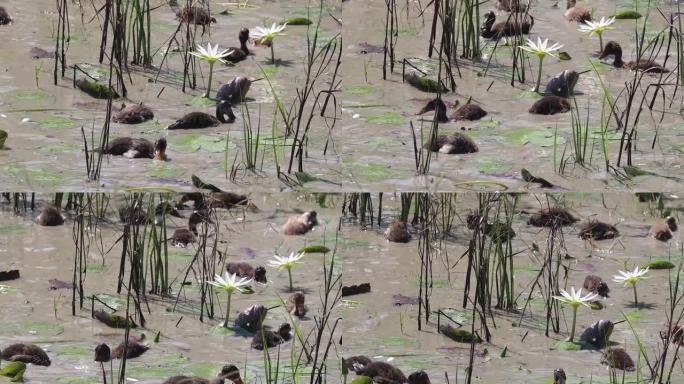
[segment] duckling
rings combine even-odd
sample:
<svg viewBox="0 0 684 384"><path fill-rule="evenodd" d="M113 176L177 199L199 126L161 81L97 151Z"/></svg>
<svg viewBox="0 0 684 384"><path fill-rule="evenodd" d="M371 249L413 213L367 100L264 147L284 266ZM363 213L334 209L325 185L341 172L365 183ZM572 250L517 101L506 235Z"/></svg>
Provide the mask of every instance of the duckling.
<svg viewBox="0 0 684 384"><path fill-rule="evenodd" d="M380 361L372 361L362 366L356 366L355 372L359 375L367 376L375 380L385 380L382 382L397 383L406 383L408 380L402 371L398 368L388 363Z"/></svg>
<svg viewBox="0 0 684 384"><path fill-rule="evenodd" d="M54 51L48 51L39 47L30 47L29 53L29 57L32 59L53 59L57 56L56 55Z"/></svg>
<svg viewBox="0 0 684 384"><path fill-rule="evenodd" d="M585 8L580 6L576 6L576 0L566 0L566 10L564 15L568 21L573 21L582 23L583 22L592 20L590 12Z"/></svg>
<svg viewBox="0 0 684 384"><path fill-rule="evenodd" d="M230 102L226 100L219 100L216 106L215 117L222 123L232 123L235 121L236 117L232 109L232 106Z"/></svg>
<svg viewBox="0 0 684 384"><path fill-rule="evenodd" d="M450 135L439 135L432 140L428 147L430 151L448 154L465 154L478 152L478 147L472 139L464 134L458 132Z"/></svg>
<svg viewBox="0 0 684 384"><path fill-rule="evenodd" d="M304 317L308 310L307 306L305 304L305 295L301 292L293 292L287 299L285 305L287 312L294 316L300 317Z"/></svg>
<svg viewBox="0 0 684 384"><path fill-rule="evenodd" d="M484 226L484 234L487 236L491 236L500 237L504 241L514 238L516 234L512 227L506 223L500 221L493 224L488 221L485 221ZM466 225L468 229L475 230L480 224L481 216L478 214L469 214L466 219Z"/></svg>
<svg viewBox="0 0 684 384"><path fill-rule="evenodd" d="M196 235L188 228L177 228L172 235L170 241L172 246L176 247L185 248L190 244L195 243L196 239Z"/></svg>
<svg viewBox="0 0 684 384"><path fill-rule="evenodd" d="M530 217L527 224L539 227L552 227L557 225L562 226L566 226L574 223L578 220L572 216L572 214L562 207L551 207L542 209Z"/></svg>
<svg viewBox="0 0 684 384"><path fill-rule="evenodd" d="M238 368L234 365L226 365L221 369L216 378L210 380L195 376L192 377L183 375L170 377L161 384L223 384L226 380L230 380L234 384L243 384Z"/></svg>
<svg viewBox="0 0 684 384"><path fill-rule="evenodd" d="M583 284L583 288L589 291L597 294L602 297L608 297L609 289L607 285L602 279L601 277L591 274L586 276Z"/></svg>
<svg viewBox="0 0 684 384"><path fill-rule="evenodd" d="M0 25L5 25L10 24L13 20L10 16L9 14L4 7L0 7Z"/></svg>
<svg viewBox="0 0 684 384"><path fill-rule="evenodd" d="M190 112L167 127L167 129L171 130L178 129L198 129L210 127L215 127L220 125L221 123L219 119L206 113L202 112Z"/></svg>
<svg viewBox="0 0 684 384"><path fill-rule="evenodd" d="M260 80L261 79L252 80L245 77L235 77L230 83L226 83L220 86L217 92L216 97L217 100L224 100L229 102L234 105L243 102L253 82Z"/></svg>
<svg viewBox="0 0 684 384"><path fill-rule="evenodd" d="M218 208L229 209L234 208L238 206L245 206L249 205L250 201L248 196L230 192L211 192L205 197L204 201L207 206L211 208Z"/></svg>
<svg viewBox="0 0 684 384"><path fill-rule="evenodd" d="M44 366L50 366L51 362L46 352L41 348L35 344L21 343L16 343L4 348L0 354L2 360L23 362L27 364L31 363L32 364Z"/></svg>
<svg viewBox="0 0 684 384"><path fill-rule="evenodd" d="M139 158L147 158L157 160L166 161L167 159L165 152L167 145L166 138L161 138L154 142L154 144L149 140L142 138L120 137L110 141L106 148L102 152L105 154L109 154L115 156L123 156L130 159Z"/></svg>
<svg viewBox="0 0 684 384"><path fill-rule="evenodd" d="M609 320L603 320L603 319L596 322L584 330L580 337L581 341L597 348L601 348L609 344L610 337L614 328L614 324Z"/></svg>
<svg viewBox="0 0 684 384"><path fill-rule="evenodd" d="M684 330L680 325L676 324L672 324L672 322L668 322L663 325L660 331L660 335L662 339L667 340L672 343L679 345L679 346L684 345Z"/></svg>
<svg viewBox="0 0 684 384"><path fill-rule="evenodd" d="M317 225L317 211L306 211L302 215L290 217L287 221L282 228L281 233L285 235L303 235L310 231L313 227Z"/></svg>
<svg viewBox="0 0 684 384"><path fill-rule="evenodd" d="M504 37L512 36L522 34L528 34L533 26L534 20L532 16L529 16L530 21L520 21L513 19L500 22L495 24L496 18L494 12L489 12L484 15L485 19L480 29L480 35L484 38L497 39Z"/></svg>
<svg viewBox="0 0 684 384"><path fill-rule="evenodd" d="M130 336L128 338L128 344L126 347L126 343L127 342L123 341L113 349L112 354L112 359L119 359L123 357L125 352L127 359L136 358L140 356L151 348L146 345L141 343L145 337L137 338Z"/></svg>
<svg viewBox="0 0 684 384"><path fill-rule="evenodd" d="M216 23L218 21L213 17L212 17L207 9L201 7L193 6L186 6L181 10L176 13L176 18L186 23L191 24L200 25L202 28L202 34L204 34L207 26L212 23Z"/></svg>
<svg viewBox="0 0 684 384"><path fill-rule="evenodd" d="M258 350L263 350L265 344L267 348L271 348L290 340L291 336L291 325L288 323L283 323L278 329L278 331L266 330L261 330L257 331L253 338L251 343L251 347Z"/></svg>
<svg viewBox="0 0 684 384"><path fill-rule="evenodd" d="M421 370L421 371L414 372L409 375L407 379L409 384L431 384L429 377L426 372Z"/></svg>
<svg viewBox="0 0 684 384"><path fill-rule="evenodd" d="M525 12L528 7L529 3L528 1L522 2L519 0L497 0L495 5L496 9L507 12Z"/></svg>
<svg viewBox="0 0 684 384"><path fill-rule="evenodd" d="M405 222L401 221L395 220L389 226L384 233L384 238L391 242L406 243L410 241L411 237L410 233L409 233Z"/></svg>
<svg viewBox="0 0 684 384"><path fill-rule="evenodd" d="M445 123L451 121L467 120L470 121L478 120L487 115L487 112L478 105L469 102L465 105L458 108L459 103L458 99L454 102L453 107L458 109L450 117L447 117L447 106L441 99L435 98L427 103L417 114L420 115L432 111L437 110L436 117L440 123Z"/></svg>
<svg viewBox="0 0 684 384"><path fill-rule="evenodd" d="M612 368L628 371L634 371L635 367L633 360L625 350L621 348L608 348L603 355L601 362L602 364L606 364Z"/></svg>
<svg viewBox="0 0 684 384"><path fill-rule="evenodd" d="M111 351L109 346L105 343L100 343L102 344L98 344L95 348L95 352L94 361L96 362L100 362L102 363L111 361Z"/></svg>
<svg viewBox="0 0 684 384"><path fill-rule="evenodd" d="M259 266L255 268L248 263L244 262L229 262L226 266L227 273L236 274L240 277L245 278L251 278L258 282L265 284L267 283L266 272L265 268L263 266Z"/></svg>
<svg viewBox="0 0 684 384"><path fill-rule="evenodd" d="M616 41L610 41L605 45L603 50L599 56L599 59L603 59L610 55L614 56L613 66L619 68L625 68L633 70L638 70L653 73L665 73L670 71L668 70L652 60L645 59L641 59L637 61L630 61L625 63L622 59L622 48Z"/></svg>
<svg viewBox="0 0 684 384"><path fill-rule="evenodd" d="M545 95L540 99L536 100L530 108L528 112L533 114L548 115L553 115L557 113L564 113L570 111L571 106L568 100L562 97L557 96L553 95Z"/></svg>
<svg viewBox="0 0 684 384"><path fill-rule="evenodd" d="M365 366L371 363L372 361L369 357L358 355L360 356L352 356L347 358L343 358L343 362L349 371L350 370L356 372L360 370Z"/></svg>
<svg viewBox="0 0 684 384"><path fill-rule="evenodd" d="M554 370L554 380L553 384L566 384L566 379L567 381L566 375L563 369L559 368Z"/></svg>
<svg viewBox="0 0 684 384"><path fill-rule="evenodd" d="M578 81L579 77L579 73L573 70L564 70L564 71L550 79L546 86L545 91L546 93L550 93L557 96L564 97L569 97L574 94L574 89Z"/></svg>
<svg viewBox="0 0 684 384"><path fill-rule="evenodd" d="M267 314L268 309L259 303L248 308L242 312L238 315L234 322L235 326L240 327L246 330L251 332L255 332L262 328L262 324Z"/></svg>
<svg viewBox="0 0 684 384"><path fill-rule="evenodd" d="M40 213L36 219L39 225L44 226L58 226L64 224L64 218L61 214L59 209L55 207L51 206L45 206Z"/></svg>
<svg viewBox="0 0 684 384"><path fill-rule="evenodd" d="M601 240L612 239L619 236L619 232L615 226L595 220L591 220L581 229L578 235L581 239L587 240L588 239L597 240Z"/></svg>
<svg viewBox="0 0 684 384"><path fill-rule="evenodd" d="M675 232L677 229L677 225L675 217L668 216L663 223L663 221L653 224L650 230L649 234L656 239L662 241L668 241L673 237L672 232Z"/></svg>
<svg viewBox="0 0 684 384"><path fill-rule="evenodd" d="M138 104L127 106L123 103L120 110L114 114L112 120L115 122L125 124L137 124L153 119L154 115L151 109L145 106L141 103L142 104Z"/></svg>
<svg viewBox="0 0 684 384"><path fill-rule="evenodd" d="M248 39L249 41L249 29L242 27L238 35L240 43L240 47L229 47L227 51L232 51L229 55L224 58L224 60L235 63L245 60L250 53L247 44Z"/></svg>

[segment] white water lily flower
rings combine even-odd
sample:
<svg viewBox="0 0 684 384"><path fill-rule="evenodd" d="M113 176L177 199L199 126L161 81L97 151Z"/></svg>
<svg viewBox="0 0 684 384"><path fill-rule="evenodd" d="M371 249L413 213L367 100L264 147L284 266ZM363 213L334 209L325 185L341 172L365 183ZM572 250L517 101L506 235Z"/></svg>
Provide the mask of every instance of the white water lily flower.
<svg viewBox="0 0 684 384"><path fill-rule="evenodd" d="M537 43L528 38L525 46L519 46L519 48L526 51L534 54L538 57L543 57L547 55L555 56L554 52L559 50L563 45L555 43L549 47L548 39L544 39L543 42L540 37L537 37Z"/></svg>
<svg viewBox="0 0 684 384"><path fill-rule="evenodd" d="M303 258L304 254L303 252L297 254L293 252L287 257L281 257L274 254L275 260L270 260L269 263L270 266L278 269L279 270L287 269L289 270L294 267L294 265L303 263L299 261Z"/></svg>
<svg viewBox="0 0 684 384"><path fill-rule="evenodd" d="M194 56L206 61L211 64L212 64L218 61L225 63L223 59L232 53L232 50L223 50L219 52L219 45L217 44L212 47L211 43L207 43L207 48L205 48L200 45L197 46L197 52L189 52Z"/></svg>
<svg viewBox="0 0 684 384"><path fill-rule="evenodd" d="M286 35L282 32L286 29L286 24L280 25L273 23L271 27L263 27L257 26L251 34L257 44L266 45L270 45L277 36Z"/></svg>
<svg viewBox="0 0 684 384"><path fill-rule="evenodd" d="M253 279L250 278L239 278L237 274L229 274L227 271L222 278L220 275L215 275L214 281L209 281L208 283L219 288L220 288L229 293L231 293L236 290L242 293L250 292L246 287L249 286Z"/></svg>
<svg viewBox="0 0 684 384"><path fill-rule="evenodd" d="M610 29L614 29L614 27L610 27L615 21L615 17L609 18L602 17L599 21L585 21L583 25L580 25L579 30L582 32L587 33L591 36L598 34L598 35L602 34L605 30Z"/></svg>
<svg viewBox="0 0 684 384"><path fill-rule="evenodd" d="M639 280L647 278L646 274L647 274L650 268L641 269L637 266L633 271L618 271L621 275L613 275L613 282L621 283L625 286L632 286L636 284Z"/></svg>
<svg viewBox="0 0 684 384"><path fill-rule="evenodd" d="M582 296L582 289L575 291L575 287L571 287L570 293L562 289L560 290L561 296L553 296L553 298L564 303L576 308L581 305L589 307L591 306L588 303L594 300L598 295L594 293L590 293L585 296Z"/></svg>

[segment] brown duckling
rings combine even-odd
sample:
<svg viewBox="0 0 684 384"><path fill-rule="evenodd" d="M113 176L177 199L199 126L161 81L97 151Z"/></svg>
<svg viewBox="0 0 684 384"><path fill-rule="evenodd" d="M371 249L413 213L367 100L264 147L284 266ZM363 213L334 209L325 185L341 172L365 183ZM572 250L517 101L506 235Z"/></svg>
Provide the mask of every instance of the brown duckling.
<svg viewBox="0 0 684 384"><path fill-rule="evenodd" d="M112 359L119 359L123 357L125 352L127 359L136 358L140 356L151 348L143 343L144 337L138 338L140 339L130 336L129 335L127 346L125 341L123 341L115 347L112 351Z"/></svg>
<svg viewBox="0 0 684 384"><path fill-rule="evenodd" d="M343 363L347 368L347 369L355 372L361 369L372 362L372 360L366 356L358 355L360 356L351 356L347 358L343 358Z"/></svg>
<svg viewBox="0 0 684 384"><path fill-rule="evenodd" d="M308 310L307 306L305 304L305 295L301 292L293 292L287 299L285 305L287 312L294 316L300 317L304 317Z"/></svg>
<svg viewBox="0 0 684 384"><path fill-rule="evenodd" d="M513 16L508 20L496 23L495 24L496 18L494 12L489 12L484 15L485 19L480 29L480 35L484 38L497 39L504 37L512 36L522 34L528 34L533 26L534 20L532 16L529 16L529 21L518 21Z"/></svg>
<svg viewBox="0 0 684 384"><path fill-rule="evenodd" d="M230 54L224 58L224 60L235 63L245 60L250 53L247 44L248 39L249 41L249 29L242 27L238 35L240 43L240 47L228 47Z"/></svg>
<svg viewBox="0 0 684 384"><path fill-rule="evenodd" d="M562 207L551 207L542 209L530 217L527 224L539 227L552 227L557 225L562 226L566 226L574 223L578 220L573 217L571 213Z"/></svg>
<svg viewBox="0 0 684 384"><path fill-rule="evenodd" d="M567 377L563 369L559 368L554 370L554 379L553 384L566 384Z"/></svg>
<svg viewBox="0 0 684 384"><path fill-rule="evenodd" d="M174 376L167 379L161 384L223 384L227 380L231 381L234 384L244 384L240 376L239 369L234 365L225 365L214 379L207 379L195 376Z"/></svg>
<svg viewBox="0 0 684 384"><path fill-rule="evenodd" d="M41 348L35 344L21 343L15 343L3 349L0 355L1 355L2 360L23 362L27 364L31 363L32 364L44 366L50 366L51 362L46 352Z"/></svg>
<svg viewBox="0 0 684 384"><path fill-rule="evenodd" d="M291 325L288 323L283 323L278 329L277 331L267 330L261 330L257 331L253 338L251 343L251 347L258 350L263 350L265 344L267 348L271 348L290 340L291 336Z"/></svg>
<svg viewBox="0 0 684 384"><path fill-rule="evenodd" d="M642 59L635 61L624 62L622 59L622 48L616 41L610 41L605 46L598 59L603 59L610 55L614 56L613 66L619 68L625 68L633 70L638 70L653 73L665 73L670 71L658 64L654 60Z"/></svg>
<svg viewBox="0 0 684 384"><path fill-rule="evenodd" d="M362 366L355 365L355 371L357 375L361 375L369 377L375 380L378 379L383 381L380 382L399 383L405 383L409 380L400 369L388 363L380 361L372 361Z"/></svg>
<svg viewBox="0 0 684 384"><path fill-rule="evenodd" d="M612 332L614 328L614 324L609 320L603 320L603 319L596 322L584 330L579 339L584 343L585 343L597 348L601 348L608 345Z"/></svg>
<svg viewBox="0 0 684 384"><path fill-rule="evenodd" d="M589 291L597 294L602 297L608 297L609 289L607 285L602 279L601 277L594 275L587 275L583 283L583 287Z"/></svg>
<svg viewBox="0 0 684 384"><path fill-rule="evenodd" d="M680 345L678 346L684 345L684 329L679 325L668 322L661 327L660 334L661 338L675 344Z"/></svg>
<svg viewBox="0 0 684 384"><path fill-rule="evenodd" d="M450 135L439 135L432 140L428 147L430 151L448 154L465 154L478 152L478 147L472 139L464 134L458 132Z"/></svg>
<svg viewBox="0 0 684 384"><path fill-rule="evenodd" d="M496 9L507 12L525 12L528 7L529 2L524 0L521 2L521 0L497 0L495 5Z"/></svg>
<svg viewBox="0 0 684 384"><path fill-rule="evenodd" d="M138 104L127 106L123 103L120 110L114 114L112 120L117 123L128 124L138 124L153 119L154 115L151 109L145 106L141 103L142 104Z"/></svg>
<svg viewBox="0 0 684 384"><path fill-rule="evenodd" d="M294 216L289 218L282 228L281 233L285 235L303 235L310 231L312 228L318 224L317 219L317 211L308 211L298 216Z"/></svg>
<svg viewBox="0 0 684 384"><path fill-rule="evenodd" d="M238 315L234 322L235 327L240 327L251 332L255 332L260 329L269 309L260 304L256 304L248 308L239 314Z"/></svg>
<svg viewBox="0 0 684 384"><path fill-rule="evenodd" d="M189 24L201 25L202 29L202 34L204 34L207 26L212 23L216 23L218 21L213 17L211 16L208 10L202 7L194 6L187 6L181 10L176 13L177 19Z"/></svg>
<svg viewBox="0 0 684 384"><path fill-rule="evenodd" d="M40 213L36 219L39 225L44 226L58 226L64 224L64 218L61 214L60 210L58 208L51 206L45 206Z"/></svg>
<svg viewBox="0 0 684 384"><path fill-rule="evenodd" d="M407 243L411 240L411 236L408 231L406 223L402 221L394 220L389 226L384 233L384 238L391 242Z"/></svg>
<svg viewBox="0 0 684 384"><path fill-rule="evenodd" d="M56 55L54 51L48 51L39 47L34 46L30 48L29 53L29 57L32 59L53 59L57 56Z"/></svg>
<svg viewBox="0 0 684 384"><path fill-rule="evenodd" d="M530 108L528 112L533 114L548 115L553 115L557 113L564 113L570 111L571 106L568 100L562 97L557 96L553 95L545 95L540 99L536 100Z"/></svg>
<svg viewBox="0 0 684 384"><path fill-rule="evenodd" d="M185 248L190 244L195 243L196 239L196 234L188 228L177 228L172 235L170 241L172 246L177 247Z"/></svg>
<svg viewBox="0 0 684 384"><path fill-rule="evenodd" d="M585 8L581 6L576 6L576 0L566 0L566 10L564 15L568 21L573 21L582 23L583 22L592 20L590 12Z"/></svg>
<svg viewBox="0 0 684 384"><path fill-rule="evenodd" d="M206 113L202 112L198 112L194 111L196 112L191 112L185 115L181 118L167 127L167 129L173 130L178 129L198 129L219 126L221 123L219 119Z"/></svg>
<svg viewBox="0 0 684 384"><path fill-rule="evenodd" d="M110 141L103 153L115 156L123 156L130 159L139 158L146 158L163 161L167 160L165 152L166 151L167 143L165 138L160 138L153 143L146 139L142 138L120 137Z"/></svg>
<svg viewBox="0 0 684 384"><path fill-rule="evenodd" d="M429 377L426 372L421 370L422 371L417 371L412 373L408 376L407 381L410 384L431 384Z"/></svg>
<svg viewBox="0 0 684 384"><path fill-rule="evenodd" d="M484 227L484 234L487 236L491 236L500 237L502 241L510 240L516 236L516 234L512 227L506 223L501 221L492 224L488 220L483 223ZM469 214L466 219L466 224L468 229L475 230L480 224L481 216L478 214Z"/></svg>
<svg viewBox="0 0 684 384"><path fill-rule="evenodd" d="M675 217L668 216L665 220L657 223L653 224L650 230L649 234L656 239L662 241L668 241L673 237L672 232L675 232L677 229L677 223Z"/></svg>
<svg viewBox="0 0 684 384"><path fill-rule="evenodd" d="M620 348L608 348L603 355L601 363L607 365L612 368L628 371L634 371L635 365L632 359L629 355L624 349Z"/></svg>
<svg viewBox="0 0 684 384"><path fill-rule="evenodd" d="M236 274L242 278L251 278L260 283L267 284L266 270L263 266L259 266L255 268L248 263L244 262L229 262L226 266L227 272L231 274Z"/></svg>
<svg viewBox="0 0 684 384"><path fill-rule="evenodd" d="M204 201L207 206L211 208L218 208L229 209L234 208L240 206L249 206L250 201L248 196L230 192L211 192L205 197Z"/></svg>
<svg viewBox="0 0 684 384"><path fill-rule="evenodd" d="M13 20L8 13L5 8L0 6L0 25L5 25L10 24Z"/></svg>
<svg viewBox="0 0 684 384"><path fill-rule="evenodd" d="M615 238L619 236L619 232L615 226L595 220L591 220L581 229L578 235L582 239L586 240L590 239L595 240L602 240L611 239Z"/></svg>
<svg viewBox="0 0 684 384"><path fill-rule="evenodd" d="M459 104L458 100L454 101L453 108L457 108L450 118L447 115L447 106L441 99L435 98L427 103L417 114L420 115L432 111L437 110L436 117L440 123L445 123L451 121L467 120L470 121L478 120L487 115L487 112L478 105L469 102L465 105L458 108Z"/></svg>

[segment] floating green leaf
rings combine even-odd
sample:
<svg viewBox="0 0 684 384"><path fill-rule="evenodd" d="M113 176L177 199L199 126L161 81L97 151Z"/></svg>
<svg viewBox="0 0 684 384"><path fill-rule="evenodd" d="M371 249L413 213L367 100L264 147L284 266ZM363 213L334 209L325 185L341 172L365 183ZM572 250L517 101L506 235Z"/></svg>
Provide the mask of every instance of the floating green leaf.
<svg viewBox="0 0 684 384"><path fill-rule="evenodd" d="M26 322L21 324L21 326L26 332L31 333L58 335L64 333L64 328L60 325L55 323L44 321L40 321L36 322Z"/></svg>
<svg viewBox="0 0 684 384"><path fill-rule="evenodd" d="M78 145L70 144L56 144L43 146L38 151L45 154L55 154L62 153L77 152L81 149Z"/></svg>
<svg viewBox="0 0 684 384"><path fill-rule="evenodd" d="M503 137L505 141L511 144L523 145L530 144L542 147L550 147L554 145L554 131L540 128L519 128L514 130L504 133ZM557 144L560 145L565 143L565 139L561 136L557 136Z"/></svg>
<svg viewBox="0 0 684 384"><path fill-rule="evenodd" d="M200 107L212 107L216 105L216 101L212 99L204 97L205 96L195 96L186 103L187 106Z"/></svg>
<svg viewBox="0 0 684 384"><path fill-rule="evenodd" d="M76 128L80 125L75 121L66 117L56 116L52 116L54 117L50 117L38 120L36 123L42 128L46 128L53 129L51 128L65 129Z"/></svg>
<svg viewBox="0 0 684 384"><path fill-rule="evenodd" d="M167 140L171 145L173 147L177 150L188 152L195 152L201 150L213 153L223 153L226 149L226 136L206 135L192 133L190 134L184 134L169 136ZM229 142L229 148L234 148L234 144Z"/></svg>
<svg viewBox="0 0 684 384"><path fill-rule="evenodd" d="M420 76L414 73L411 73L404 76L404 80L412 86L421 91L431 93L446 92L448 89L444 86L436 81L428 77Z"/></svg>
<svg viewBox="0 0 684 384"><path fill-rule="evenodd" d="M329 248L322 245L309 245L311 246L306 246L302 248L297 252L301 253L303 252L306 253L326 253L331 252Z"/></svg>
<svg viewBox="0 0 684 384"><path fill-rule="evenodd" d="M388 337L380 339L380 344L386 346L416 346L419 344L417 340L409 338L399 337Z"/></svg>
<svg viewBox="0 0 684 384"><path fill-rule="evenodd" d="M180 175L180 171L174 168L166 163L157 163L147 172L147 176L154 178L162 178L167 179L176 178Z"/></svg>
<svg viewBox="0 0 684 384"><path fill-rule="evenodd" d="M35 101L49 99L53 98L52 94L39 90L32 90L30 91L20 91L14 94L13 96L15 100L24 101Z"/></svg>
<svg viewBox="0 0 684 384"><path fill-rule="evenodd" d="M599 301L593 301L589 303L589 307L593 310L600 310L604 308L602 303Z"/></svg>
<svg viewBox="0 0 684 384"><path fill-rule="evenodd" d="M290 17L282 22L282 24L287 24L287 26L302 26L311 25L312 21L309 19L305 17Z"/></svg>
<svg viewBox="0 0 684 384"><path fill-rule="evenodd" d="M362 375L357 377L353 380L352 380L351 384L371 384L373 383L373 379L371 377L365 376Z"/></svg>
<svg viewBox="0 0 684 384"><path fill-rule="evenodd" d="M560 341L551 349L556 349L566 351L579 351L583 348L582 347L580 343L578 343L567 341Z"/></svg>
<svg viewBox="0 0 684 384"><path fill-rule="evenodd" d="M622 10L617 12L612 16L616 19L638 19L642 17L642 16L639 12L632 10Z"/></svg>
<svg viewBox="0 0 684 384"><path fill-rule="evenodd" d="M642 268L648 268L654 270L666 269L670 269L675 268L674 264L667 260L659 259L655 259L646 264L647 265L642 266Z"/></svg>
<svg viewBox="0 0 684 384"><path fill-rule="evenodd" d="M3 364L3 366L0 370L0 376L9 377L11 382L23 382L23 375L26 369L26 363L18 361L13 361Z"/></svg>
<svg viewBox="0 0 684 384"><path fill-rule="evenodd" d="M407 119L402 115L398 113L394 112L376 112L369 114L366 118L369 123L377 124L396 125L402 125L407 123Z"/></svg>
<svg viewBox="0 0 684 384"><path fill-rule="evenodd" d="M563 61L571 60L571 57L568 52L562 51L558 53L558 55L559 59Z"/></svg>
<svg viewBox="0 0 684 384"><path fill-rule="evenodd" d="M377 88L371 85L364 85L360 86L344 86L343 88L343 92L350 94L357 95L368 94L377 90Z"/></svg>

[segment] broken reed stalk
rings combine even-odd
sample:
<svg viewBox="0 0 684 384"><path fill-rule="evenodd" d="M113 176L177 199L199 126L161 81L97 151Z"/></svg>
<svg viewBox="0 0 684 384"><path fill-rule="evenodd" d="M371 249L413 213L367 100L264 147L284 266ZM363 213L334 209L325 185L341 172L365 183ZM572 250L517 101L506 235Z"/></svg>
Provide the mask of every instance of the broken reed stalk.
<svg viewBox="0 0 684 384"><path fill-rule="evenodd" d="M398 21L396 0L385 0L386 6L385 35L384 41L383 64L383 80L387 80L387 68L388 60L389 58L390 72L394 73L395 57L394 46L395 48L398 38Z"/></svg>
<svg viewBox="0 0 684 384"><path fill-rule="evenodd" d="M56 4L58 16L57 35L55 39L56 40L55 51L56 58L55 58L53 75L54 85L57 85L58 81L58 68L61 64L61 77L65 77L66 66L66 52L68 49L70 38L70 32L69 19L68 4L68 0L56 0Z"/></svg>

